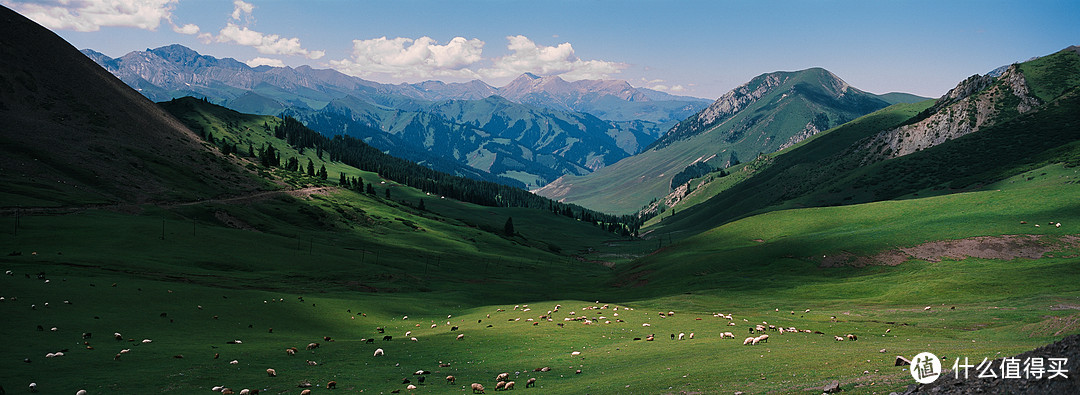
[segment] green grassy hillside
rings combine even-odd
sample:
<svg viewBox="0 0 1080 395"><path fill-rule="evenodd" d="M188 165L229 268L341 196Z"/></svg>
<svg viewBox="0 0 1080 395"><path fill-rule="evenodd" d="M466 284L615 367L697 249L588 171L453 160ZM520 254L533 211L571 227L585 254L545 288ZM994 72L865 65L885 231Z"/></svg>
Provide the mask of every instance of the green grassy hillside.
<svg viewBox="0 0 1080 395"><path fill-rule="evenodd" d="M699 120L704 113L723 106L717 104L681 123L643 152L584 176L565 176L537 191L541 195L562 201L571 202L602 211L625 213L639 210L651 200L665 195L671 190L670 179L693 162L704 161L722 168L732 156L743 162L797 142L816 133L885 107L888 103L874 96L849 87L823 68L795 72L770 73L760 76L746 86L737 89L730 100L739 102L709 123Z"/></svg>

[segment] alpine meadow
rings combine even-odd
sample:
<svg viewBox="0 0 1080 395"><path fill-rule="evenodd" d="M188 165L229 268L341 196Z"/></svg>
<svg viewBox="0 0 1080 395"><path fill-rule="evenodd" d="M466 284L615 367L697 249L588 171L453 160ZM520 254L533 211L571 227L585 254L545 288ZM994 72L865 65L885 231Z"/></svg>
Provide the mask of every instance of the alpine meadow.
<svg viewBox="0 0 1080 395"><path fill-rule="evenodd" d="M505 391L546 394L1080 393L1080 47L1070 46L961 80L940 98L862 91L824 67L762 72L714 100L644 88L631 81L525 73L498 87L482 82L377 83L331 69L249 64L172 44L113 58L91 48L78 49L56 33L8 7L0 7L0 328L0 394L303 394L360 393L454 394ZM926 351L940 358L936 381L916 382L926 360L914 358Z"/></svg>

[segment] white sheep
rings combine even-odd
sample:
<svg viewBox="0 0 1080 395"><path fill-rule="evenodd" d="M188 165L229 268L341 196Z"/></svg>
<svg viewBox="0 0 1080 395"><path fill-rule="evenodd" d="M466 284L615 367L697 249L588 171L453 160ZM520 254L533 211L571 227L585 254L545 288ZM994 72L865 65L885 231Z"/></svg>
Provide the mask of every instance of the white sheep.
<svg viewBox="0 0 1080 395"><path fill-rule="evenodd" d="M432 324L431 327L433 329L437 327L437 324Z"/></svg>
<svg viewBox="0 0 1080 395"><path fill-rule="evenodd" d="M418 342L418 339L415 337L411 337L410 340L414 342Z"/></svg>
<svg viewBox="0 0 1080 395"><path fill-rule="evenodd" d="M410 331L406 331L404 335L404 336L408 337L410 336L412 332Z"/></svg>
<svg viewBox="0 0 1080 395"><path fill-rule="evenodd" d="M504 390L512 390L515 384L515 382L513 381L508 381L504 387Z"/></svg>
<svg viewBox="0 0 1080 395"><path fill-rule="evenodd" d="M684 339L685 335L685 333L679 333L678 337L678 341L679 339L680 341Z"/></svg>
<svg viewBox="0 0 1080 395"><path fill-rule="evenodd" d="M459 340L465 339L464 338L464 334L460 334L458 335L457 335L456 339Z"/></svg>
<svg viewBox="0 0 1080 395"><path fill-rule="evenodd" d="M240 362L237 360L233 360L228 363L231 365L236 365Z"/></svg>
<svg viewBox="0 0 1080 395"><path fill-rule="evenodd" d="M374 355L372 355L376 357L380 356L384 356L385 354L384 350L380 348L374 351Z"/></svg>
<svg viewBox="0 0 1080 395"><path fill-rule="evenodd" d="M239 393L239 395L250 395L251 393L250 389L244 388L246 389L242 389Z"/></svg>
<svg viewBox="0 0 1080 395"><path fill-rule="evenodd" d="M267 368L266 371L269 377L276 377L276 370L272 368Z"/></svg>
<svg viewBox="0 0 1080 395"><path fill-rule="evenodd" d="M150 339L144 339L140 342L143 344L148 344L152 342L152 340Z"/></svg>
<svg viewBox="0 0 1080 395"><path fill-rule="evenodd" d="M31 382L28 387L31 392L37 392L37 386L36 382Z"/></svg>
<svg viewBox="0 0 1080 395"><path fill-rule="evenodd" d="M575 351L571 353L572 356L576 356L581 354L581 352L579 351Z"/></svg>
<svg viewBox="0 0 1080 395"><path fill-rule="evenodd" d="M408 390L413 391L411 390L415 390L418 388L415 386L416 385L410 384L405 388Z"/></svg>
<svg viewBox="0 0 1080 395"><path fill-rule="evenodd" d="M500 373L496 378L496 381L504 381L508 380L509 373L505 372L504 373Z"/></svg>
<svg viewBox="0 0 1080 395"><path fill-rule="evenodd" d="M756 344L755 339L757 338L753 337L747 337L744 341L743 345L752 345Z"/></svg>
<svg viewBox="0 0 1080 395"><path fill-rule="evenodd" d="M218 392L222 391L225 387L221 386L215 386L210 389L214 392Z"/></svg>
<svg viewBox="0 0 1080 395"><path fill-rule="evenodd" d="M695 333L691 332L688 337L689 339L693 339L694 338L694 334Z"/></svg>

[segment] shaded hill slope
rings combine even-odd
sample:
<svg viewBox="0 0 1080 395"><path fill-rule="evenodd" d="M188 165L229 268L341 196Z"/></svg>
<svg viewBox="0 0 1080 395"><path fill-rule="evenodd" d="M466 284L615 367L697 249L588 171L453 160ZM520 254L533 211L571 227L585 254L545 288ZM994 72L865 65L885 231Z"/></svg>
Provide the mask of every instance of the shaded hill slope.
<svg viewBox="0 0 1080 395"><path fill-rule="evenodd" d="M0 23L6 27L0 39L0 120L0 181L4 186L4 206L25 205L41 206L112 202L137 202L191 198L195 196L216 196L258 189L263 184L221 156L207 150L184 125L100 67L52 32L6 8L0 7Z"/></svg>

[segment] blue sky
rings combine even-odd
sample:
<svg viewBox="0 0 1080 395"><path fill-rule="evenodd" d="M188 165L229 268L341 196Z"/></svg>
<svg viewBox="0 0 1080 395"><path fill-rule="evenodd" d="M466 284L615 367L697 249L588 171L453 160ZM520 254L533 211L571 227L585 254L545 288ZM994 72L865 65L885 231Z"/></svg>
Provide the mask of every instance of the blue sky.
<svg viewBox="0 0 1080 395"><path fill-rule="evenodd" d="M461 81L480 79L498 87L524 72L574 79L625 79L635 86L712 99L764 72L824 67L857 88L876 93L899 91L937 98L969 75L1080 44L1080 1L814 1L646 1L642 0L516 1L376 1L316 0L0 0L2 4L46 26L79 48L92 48L115 58L132 51L179 43L206 55L235 58L246 63L330 68L378 82Z"/></svg>

